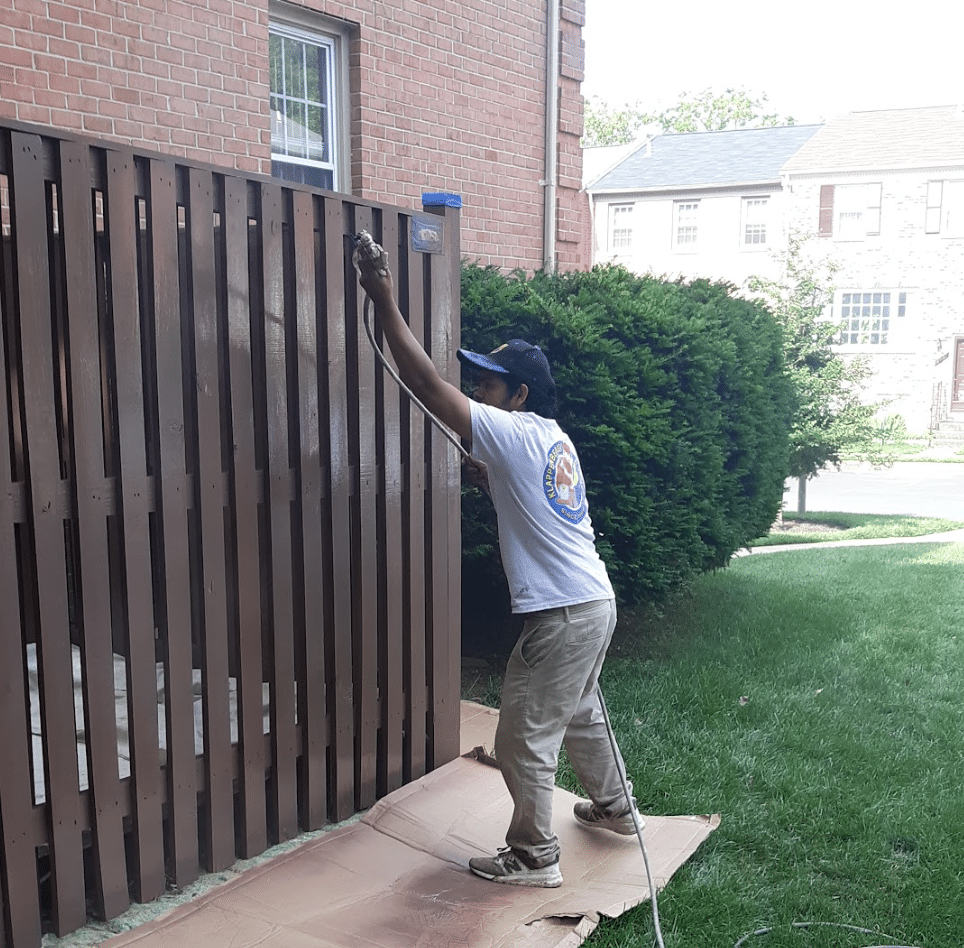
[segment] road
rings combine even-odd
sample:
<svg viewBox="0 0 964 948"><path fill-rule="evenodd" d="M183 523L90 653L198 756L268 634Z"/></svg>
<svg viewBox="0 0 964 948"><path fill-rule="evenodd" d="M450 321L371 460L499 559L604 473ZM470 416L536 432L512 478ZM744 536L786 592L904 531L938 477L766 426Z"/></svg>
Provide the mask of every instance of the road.
<svg viewBox="0 0 964 948"><path fill-rule="evenodd" d="M831 470L823 472L807 483L806 506L807 511L826 511L856 513L901 514L942 517L964 522L964 464L950 463L898 462L889 468L877 470L863 463L845 463L840 471ZM797 510L797 481L789 480L785 497L785 508L789 513Z"/></svg>

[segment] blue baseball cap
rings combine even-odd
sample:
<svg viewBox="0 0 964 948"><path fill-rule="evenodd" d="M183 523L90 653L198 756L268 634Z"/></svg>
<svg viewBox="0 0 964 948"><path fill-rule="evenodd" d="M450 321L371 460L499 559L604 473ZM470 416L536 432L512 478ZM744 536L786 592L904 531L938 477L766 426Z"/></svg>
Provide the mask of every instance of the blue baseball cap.
<svg viewBox="0 0 964 948"><path fill-rule="evenodd" d="M513 339L487 354L476 353L461 349L457 350L457 356L461 362L476 368L501 374L514 376L531 388L552 395L555 391L555 384L552 377L548 361L541 348L519 339Z"/></svg>

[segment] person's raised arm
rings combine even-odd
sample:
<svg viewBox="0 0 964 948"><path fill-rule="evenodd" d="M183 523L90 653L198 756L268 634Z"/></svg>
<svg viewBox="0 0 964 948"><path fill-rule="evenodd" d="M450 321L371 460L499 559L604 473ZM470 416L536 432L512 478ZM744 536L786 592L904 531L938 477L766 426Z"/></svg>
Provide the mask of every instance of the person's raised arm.
<svg viewBox="0 0 964 948"><path fill-rule="evenodd" d="M404 320L395 301L393 280L389 269L381 274L363 253L358 261L361 285L372 301L378 321L395 361L400 377L424 405L446 425L463 438L471 439L471 417L469 400L460 389L442 378L430 357L419 343Z"/></svg>

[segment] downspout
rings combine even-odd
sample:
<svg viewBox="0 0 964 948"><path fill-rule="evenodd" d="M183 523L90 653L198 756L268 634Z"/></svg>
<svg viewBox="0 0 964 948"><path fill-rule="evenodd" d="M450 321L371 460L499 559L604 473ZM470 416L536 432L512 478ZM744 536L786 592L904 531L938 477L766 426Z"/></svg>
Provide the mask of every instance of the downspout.
<svg viewBox="0 0 964 948"><path fill-rule="evenodd" d="M558 114L558 101L560 0L547 0L546 77L545 153L544 201L543 269L547 272L556 272L556 202L557 180Z"/></svg>

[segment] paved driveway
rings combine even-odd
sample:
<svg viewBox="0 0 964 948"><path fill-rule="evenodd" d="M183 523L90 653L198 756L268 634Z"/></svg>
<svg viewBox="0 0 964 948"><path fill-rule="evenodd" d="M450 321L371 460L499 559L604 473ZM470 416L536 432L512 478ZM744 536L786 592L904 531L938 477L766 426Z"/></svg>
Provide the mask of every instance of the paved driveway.
<svg viewBox="0 0 964 948"><path fill-rule="evenodd" d="M877 470L863 463L845 463L840 471L825 471L807 483L806 510L811 511L888 514L902 514L943 517L964 522L964 464L953 463L899 462L889 468ZM797 481L789 480L785 497L785 508L789 513L797 510Z"/></svg>

